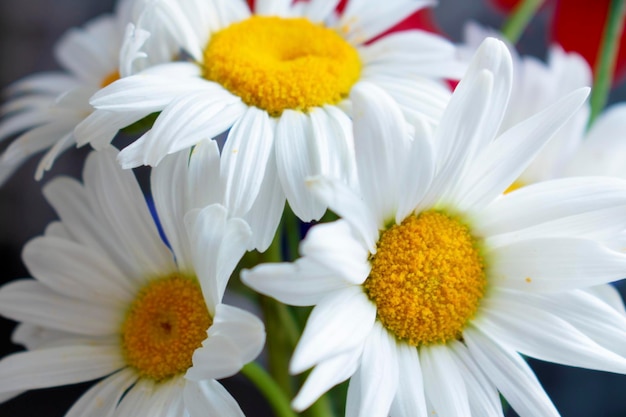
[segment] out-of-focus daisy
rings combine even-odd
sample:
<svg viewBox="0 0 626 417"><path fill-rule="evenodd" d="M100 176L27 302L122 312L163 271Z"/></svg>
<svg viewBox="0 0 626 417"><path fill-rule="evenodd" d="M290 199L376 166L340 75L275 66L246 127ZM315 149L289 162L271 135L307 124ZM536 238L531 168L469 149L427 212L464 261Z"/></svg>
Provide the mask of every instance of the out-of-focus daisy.
<svg viewBox="0 0 626 417"><path fill-rule="evenodd" d="M509 191L536 182L568 176L592 175L626 177L623 161L626 156L626 148L623 140L623 133L626 128L626 106L622 104L613 105L600 114L588 131L587 129L590 111L589 106L586 102L553 137L548 144L512 185ZM592 82L591 68L583 58L575 53L566 53L557 45L551 45L546 63L532 56L518 56L514 48L509 45L513 58L515 76L510 104L507 109L500 131L504 131L549 105L567 92L580 87L591 86ZM474 23L468 23L465 29L465 43L460 49L464 55L473 50L488 36L502 37L499 33L484 28Z"/></svg>
<svg viewBox="0 0 626 417"><path fill-rule="evenodd" d="M33 74L11 85L5 92L9 100L0 108L0 141L19 135L0 157L0 184L7 180L26 159L38 152L48 150L37 167L35 178L39 180L45 171L50 169L58 155L76 143L73 132L76 126L93 111L88 99L99 89L118 79L142 68L148 63L145 53L138 51L148 34L131 26L127 27L132 15L137 14L143 0L122 0L113 15L106 14L92 20L83 27L70 29L59 41L54 50L55 56L63 71ZM121 128L140 119L142 115L138 113L128 113L97 132L91 132L93 139L103 135L108 138ZM123 49L122 45L125 36L127 41Z"/></svg>
<svg viewBox="0 0 626 417"><path fill-rule="evenodd" d="M451 94L442 79L460 76L461 65L456 61L454 46L439 36L422 31L402 31L368 42L416 10L432 4L432 0L396 0L375 3L351 0L339 16L335 9L340 0L317 0L293 3L289 0L259 0L252 11L243 0L164 0L149 4L143 13L141 28L163 40L167 32L189 56L191 61L160 65L112 84L95 95L91 103L98 109L78 129L79 143L91 142L96 149L104 144L91 141L88 133L129 112L161 112L152 129L120 153L120 161L125 168L158 164L165 155L192 146L202 138L212 138L230 129L222 153L221 175L229 206L243 207L254 204L265 175L277 175L291 208L303 220L318 219L327 209L302 186L306 176L322 174L352 182L354 169L349 94L356 82L365 81L384 89L398 102L410 118L422 115L435 124Z"/></svg>
<svg viewBox="0 0 626 417"><path fill-rule="evenodd" d="M509 97L512 79L510 54L501 42L489 38L480 48L454 94L438 126L433 132L426 124L415 125L412 138L399 110L383 91L357 88L353 91L355 142L360 195L335 180L312 178L308 184L343 219L313 227L300 247L303 257L292 264L265 264L245 273L243 280L255 289L291 305L315 305L291 361L291 372L298 373L314 367L292 405L302 410L332 386L350 377L346 416L503 416L498 391L522 417L559 415L521 354L562 364L626 373L626 319L622 314L582 288L622 278L626 272L623 232L626 221L626 181L608 178L584 178L547 181L502 195L559 127L579 108L589 89L577 90L543 111L498 135Z"/></svg>
<svg viewBox="0 0 626 417"><path fill-rule="evenodd" d="M203 192L192 193L194 201L162 184L171 181L184 189L205 175L196 164L181 172L181 159L186 160L189 155L175 155L153 174L154 199L169 246L161 238L132 171L122 171L116 161L117 152L110 149L90 154L85 164L84 185L67 177L53 180L44 189L45 196L62 219L47 228L45 235L27 243L23 255L25 264L36 279L14 281L0 289L0 314L21 322L14 335L14 341L26 345L28 351L13 354L0 360L0 398L5 400L26 390L70 384L104 377L77 401L66 416L107 415L183 416L199 417L208 415L243 416L234 398L215 380L235 374L258 355L264 342L263 324L252 314L221 303L226 284L235 266L245 251L251 230L243 220L229 218L223 206L213 205L184 214L183 208L202 204ZM178 202L171 201L172 192L183 198Z"/></svg>

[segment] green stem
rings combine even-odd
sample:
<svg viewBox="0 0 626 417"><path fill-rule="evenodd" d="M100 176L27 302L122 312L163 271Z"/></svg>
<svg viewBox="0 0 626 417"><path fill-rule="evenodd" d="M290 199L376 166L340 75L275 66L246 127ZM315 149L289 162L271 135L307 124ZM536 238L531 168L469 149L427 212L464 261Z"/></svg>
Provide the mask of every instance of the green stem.
<svg viewBox="0 0 626 417"><path fill-rule="evenodd" d="M523 0L518 3L509 17L502 27L502 34L507 40L513 44L517 43L522 34L530 21L544 1L542 0Z"/></svg>
<svg viewBox="0 0 626 417"><path fill-rule="evenodd" d="M251 362L244 366L241 371L252 383L254 383L261 393L265 396L275 413L276 417L296 417L296 414L292 411L289 398L285 396L282 390L265 370L264 368L255 362Z"/></svg>
<svg viewBox="0 0 626 417"><path fill-rule="evenodd" d="M625 0L612 0L609 7L606 24L604 30L603 36L594 69L594 81L590 100L591 106L591 112L588 125L589 128L596 118L603 109L607 102L617 58L619 47L619 43L623 29L623 20L625 4Z"/></svg>

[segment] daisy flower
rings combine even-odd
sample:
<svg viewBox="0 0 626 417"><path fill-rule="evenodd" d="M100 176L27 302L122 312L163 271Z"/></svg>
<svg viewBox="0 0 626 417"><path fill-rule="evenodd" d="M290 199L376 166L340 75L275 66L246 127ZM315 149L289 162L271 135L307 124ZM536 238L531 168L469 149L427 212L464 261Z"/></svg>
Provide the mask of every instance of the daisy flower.
<svg viewBox="0 0 626 417"><path fill-rule="evenodd" d="M187 171L180 168L189 155L175 155L151 175L155 202L169 247L163 242L132 172L121 170L116 161L117 151L107 149L89 154L84 171L84 186L74 179L58 178L45 185L44 194L61 218L48 227L44 236L32 240L24 247L23 260L35 279L19 280L0 288L0 314L20 322L14 334L14 341L25 345L28 350L10 355L0 360L0 399L5 400L26 390L63 385L103 378L83 395L67 413L68 417L92 415L143 416L243 416L238 404L216 380L235 374L261 351L265 336L263 325L253 314L221 303L228 279L245 250L251 232L243 220L229 218L225 209L218 204L186 213L181 209L199 202L183 198L178 202L171 201L172 193L185 194L174 190L164 193L162 183L176 180L184 189L203 176L202 167L192 163ZM206 198L202 192L194 193L196 199Z"/></svg>
<svg viewBox="0 0 626 417"><path fill-rule="evenodd" d="M5 93L9 98L0 109L0 141L19 135L0 157L0 184L4 183L23 162L36 153L47 150L37 167L35 177L38 181L46 170L50 170L57 156L77 142L73 133L76 126L94 110L88 100L98 90L119 78L142 68L150 62L139 48L148 36L146 32L127 25L144 0L122 0L114 15L103 15L92 20L83 27L70 29L59 41L54 50L56 59L63 70L31 75L9 86ZM143 116L136 113L129 113L107 126L103 126L100 132L92 132L94 142L100 135L114 134L121 128L138 120ZM123 38L127 39L123 49Z"/></svg>
<svg viewBox="0 0 626 417"><path fill-rule="evenodd" d="M214 137L229 130L222 152L221 178L229 206L249 208L258 196L264 176L277 175L287 200L297 216L306 222L321 217L326 208L301 186L307 176L321 174L352 182L354 174L350 92L357 81L366 81L390 93L411 119L423 113L433 124L438 120L450 94L443 78L459 76L463 66L456 60L454 46L439 36L422 31L405 31L374 39L380 34L415 11L432 4L432 0L393 0L374 4L360 0L350 0L340 15L335 11L340 0L317 0L293 3L289 0L259 0L252 11L244 0L163 0L148 5L144 11L141 28L162 40L167 32L191 60L155 66L134 76L117 81L96 94L90 102L98 109L78 128L79 144L90 142L97 148L102 145L89 140L89 131L97 130L129 112L160 113L151 130L120 152L120 162L125 169L142 165L157 165L165 155L190 147L202 139Z"/></svg>
<svg viewBox="0 0 626 417"><path fill-rule="evenodd" d="M580 289L622 278L626 273L623 232L626 221L626 181L609 178L571 178L538 183L502 196L503 191L515 180L550 137L582 105L589 89L578 89L543 111L498 135L509 97L512 78L511 58L504 43L489 38L479 49L435 129L424 123L407 127L400 111L389 96L356 86L352 94L355 116L354 131L360 193L335 180L313 177L307 184L343 219L313 227L300 246L302 257L294 263L261 265L243 274L244 281L256 290L293 306L315 305L289 365L294 374L314 367L292 405L301 411L334 385L349 378L346 416L502 416L500 392L521 417L558 416L557 411L521 354L562 364L626 373L626 318L600 298Z"/></svg>

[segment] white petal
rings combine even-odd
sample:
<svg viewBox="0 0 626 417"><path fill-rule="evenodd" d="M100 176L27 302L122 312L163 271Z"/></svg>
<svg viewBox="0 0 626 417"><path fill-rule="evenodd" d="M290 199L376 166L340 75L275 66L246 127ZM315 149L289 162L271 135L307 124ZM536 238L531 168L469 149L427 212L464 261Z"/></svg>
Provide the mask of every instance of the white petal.
<svg viewBox="0 0 626 417"><path fill-rule="evenodd" d="M589 88L583 88L573 92L538 114L513 127L500 136L476 158L465 177L457 198L459 208L466 209L474 205L483 206L492 201L506 189L524 170L543 147L583 103L589 92Z"/></svg>
<svg viewBox="0 0 626 417"><path fill-rule="evenodd" d="M610 306L616 311L626 316L626 309L621 294L613 285L607 284L587 288L586 291L587 292L605 303Z"/></svg>
<svg viewBox="0 0 626 417"><path fill-rule="evenodd" d="M220 176L224 186L226 206L232 211L234 216L239 216L248 211L257 197L268 164L271 163L270 158L273 152L273 139L272 124L268 113L255 107L248 107L245 113L234 125L230 131L222 152L221 159ZM220 114L220 118L225 117Z"/></svg>
<svg viewBox="0 0 626 417"><path fill-rule="evenodd" d="M274 298L285 304L299 306L305 306L316 305L324 298L334 292L349 287L349 283L337 276L337 274L305 258L301 258L292 263L264 264L258 265L251 270L243 270L240 277L244 283L256 291Z"/></svg>
<svg viewBox="0 0 626 417"><path fill-rule="evenodd" d="M185 387L183 394L186 409L190 417L203 417L212 416L235 417L245 417L236 401L220 383L214 380L207 380L198 382L188 381Z"/></svg>
<svg viewBox="0 0 626 417"><path fill-rule="evenodd" d="M263 347L265 339L265 332L263 322L253 314L241 309L223 304L219 304L216 308L216 313L213 319L213 323L209 332L209 337L214 333L218 333L226 337L230 338L240 351L241 358L243 363L248 363L254 360L260 353Z"/></svg>
<svg viewBox="0 0 626 417"><path fill-rule="evenodd" d="M362 284L369 275L371 266L368 261L369 255L368 251L364 248L353 234L349 223L343 220L329 223L319 224L310 229L300 246L300 254L317 263L324 266L328 271L336 271L337 275L350 283L358 285Z"/></svg>
<svg viewBox="0 0 626 417"><path fill-rule="evenodd" d="M194 365L188 369L185 375L186 380L199 381L210 379L219 379L232 376L238 372L245 364L242 359L240 351L234 340L227 336L220 333L212 332L212 326L209 330L208 337L203 342L202 347L198 348L193 354L192 359Z"/></svg>
<svg viewBox="0 0 626 417"><path fill-rule="evenodd" d="M274 156L271 156L268 162L261 186L257 197L249 211L242 217L249 225L252 231L252 236L251 247L261 252L265 252L267 250L274 238L281 220L286 200L277 172Z"/></svg>
<svg viewBox="0 0 626 417"><path fill-rule="evenodd" d="M465 383L467 389L470 408L472 416L499 417L503 417L502 403L498 392L496 388L488 379L469 353L466 346L459 342L455 341L450 344L455 361Z"/></svg>
<svg viewBox="0 0 626 417"><path fill-rule="evenodd" d="M143 276L147 275L160 276L175 269L171 253L162 241L139 186L132 171L125 171L120 168L115 159L117 153L112 149L90 153L87 159L83 175L86 189L92 207L99 209L107 224L118 238L117 244L124 248L127 253L128 258L132 259L137 276Z"/></svg>
<svg viewBox="0 0 626 417"><path fill-rule="evenodd" d="M366 0L351 0L347 5L338 23L338 27L344 27L348 29L347 40L355 44L363 43L382 33L394 25L400 22L413 13L422 8L430 6L435 3L430 0L422 0L418 1L408 0L400 0L378 5L374 7Z"/></svg>
<svg viewBox="0 0 626 417"><path fill-rule="evenodd" d="M328 180L321 177L315 177L308 180L306 184L319 198L327 204L329 208L340 216L353 227L353 234L360 238L362 244L373 255L376 251L376 243L379 237L378 226L378 220L375 215L360 197L350 188L346 185L338 181Z"/></svg>
<svg viewBox="0 0 626 417"><path fill-rule="evenodd" d="M104 376L124 367L125 363L120 354L118 346L64 346L60 347L18 353L7 356L0 361L0 392L10 392L18 390L23 390L52 387L87 381Z"/></svg>
<svg viewBox="0 0 626 417"><path fill-rule="evenodd" d="M602 370L612 372L626 373L626 359L598 345L570 324L551 313L521 300L519 295L503 298L495 298L488 301L491 314L485 314L474 322L479 327L483 333L523 354L542 360L573 366Z"/></svg>
<svg viewBox="0 0 626 417"><path fill-rule="evenodd" d="M146 71L137 75L123 78L98 91L90 100L90 104L97 109L114 110L118 112L143 110L144 115L161 110L176 97L185 94L210 89L211 84L200 78L200 68L195 64L184 62L178 62L155 66L150 72Z"/></svg>
<svg viewBox="0 0 626 417"><path fill-rule="evenodd" d="M87 415L91 417L109 417L113 415L121 398L127 390L137 379L137 375L132 371L125 369L114 374L99 382L82 395L67 413L64 417L83 417Z"/></svg>
<svg viewBox="0 0 626 417"><path fill-rule="evenodd" d="M150 183L153 199L160 223L170 246L174 254L178 268L182 271L193 272L193 267L189 237L184 226L184 216L188 210L193 208L188 206L188 199L186 187L188 173L189 151L182 151L165 158L159 166L153 168L150 177Z"/></svg>
<svg viewBox="0 0 626 417"><path fill-rule="evenodd" d="M323 214L326 208L324 202L319 200L304 186L306 178L320 173L318 150L315 143L317 139L312 129L312 121L310 116L298 111L287 110L281 115L276 128L275 138L277 172L290 207L299 218L306 222L319 219Z"/></svg>
<svg viewBox="0 0 626 417"><path fill-rule="evenodd" d="M254 7L254 14L259 15L276 16L287 17L289 14L291 4L291 0L255 0Z"/></svg>
<svg viewBox="0 0 626 417"><path fill-rule="evenodd" d="M112 263L110 259L93 250L78 243L54 237L39 237L28 242L23 249L22 257L30 273L40 281L59 293L85 300L97 300L98 304L109 305L112 309L131 301L135 294L135 290L130 281L124 279L124 274Z"/></svg>
<svg viewBox="0 0 626 417"><path fill-rule="evenodd" d="M471 416L467 389L458 366L455 362L449 348L445 345L433 345L420 347L420 359L425 384L426 395L439 417Z"/></svg>
<svg viewBox="0 0 626 417"><path fill-rule="evenodd" d="M398 106L385 92L374 85L366 83L358 83L352 88L351 97L353 104L356 161L361 192L367 205L372 208L377 220L378 229L382 229L387 222L394 217L399 203L398 175L397 168L404 165L409 149L409 141L407 125Z"/></svg>
<svg viewBox="0 0 626 417"><path fill-rule="evenodd" d="M463 337L473 358L517 413L522 417L550 416L559 417L559 414L528 365L518 354L496 343L475 328L471 327L465 329Z"/></svg>
<svg viewBox="0 0 626 417"><path fill-rule="evenodd" d="M482 236L488 236L520 230L527 227L581 213L626 205L626 182L621 179L593 177L579 177L540 182L524 187L495 200L488 206L482 209L480 216L475 216L471 221L473 229Z"/></svg>
<svg viewBox="0 0 626 417"><path fill-rule="evenodd" d="M0 313L17 321L24 321L42 326L83 335L97 336L117 334L123 321L124 310L112 308L108 305L104 305L94 300L83 300L66 297L53 292L35 280L17 280L3 286L0 292Z"/></svg>
<svg viewBox="0 0 626 417"><path fill-rule="evenodd" d="M428 417L427 413L423 375L418 354L417 348L409 345L406 343L401 342L397 344L397 348L399 379L398 389L392 406L390 415L394 417Z"/></svg>
<svg viewBox="0 0 626 417"><path fill-rule="evenodd" d="M304 16L309 20L316 23L326 21L326 19L334 13L338 4L339 4L340 0L312 0L307 3L304 14Z"/></svg>
<svg viewBox="0 0 626 417"><path fill-rule="evenodd" d="M493 277L493 284L523 291L559 291L602 284L620 279L626 275L626 255L609 249L600 242L587 239L575 238L556 238L549 238L526 240L496 248L488 253L490 261L488 274Z"/></svg>
<svg viewBox="0 0 626 417"><path fill-rule="evenodd" d="M308 376L305 383L292 402L292 407L297 411L303 411L309 407L326 392L336 385L344 381L354 374L360 362L362 351L362 346L355 349L335 356L318 364Z"/></svg>
<svg viewBox="0 0 626 417"><path fill-rule="evenodd" d="M96 150L100 150L105 148L110 144L117 134L119 130L140 120L149 114L144 111L127 111L119 113L105 110L96 110L75 126L74 133L78 146L82 146L88 143Z"/></svg>
<svg viewBox="0 0 626 417"><path fill-rule="evenodd" d="M396 339L377 321L365 343L361 360L360 372L360 417L383 417L387 416L399 385L399 368Z"/></svg>
<svg viewBox="0 0 626 417"><path fill-rule="evenodd" d="M324 360L346 351L353 349L362 344L374 325L376 310L374 306L364 293L361 287L355 286L334 293L325 298L314 308L309 317L305 328L292 357L290 365L290 373L301 373Z"/></svg>
<svg viewBox="0 0 626 417"><path fill-rule="evenodd" d="M223 203L223 193L221 185L217 178L219 177L220 163L220 157L218 143L214 140L205 140L196 144L193 148L189 157L186 200L188 200L188 205L187 210L194 208L201 208L216 203Z"/></svg>

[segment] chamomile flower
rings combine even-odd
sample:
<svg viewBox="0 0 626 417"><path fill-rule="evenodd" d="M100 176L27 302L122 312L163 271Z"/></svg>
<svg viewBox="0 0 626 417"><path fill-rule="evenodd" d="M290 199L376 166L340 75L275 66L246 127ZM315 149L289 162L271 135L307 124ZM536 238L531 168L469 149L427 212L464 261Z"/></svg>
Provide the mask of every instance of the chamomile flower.
<svg viewBox="0 0 626 417"><path fill-rule="evenodd" d="M303 410L335 384L350 378L346 416L503 416L499 392L522 417L559 416L557 411L520 354L562 364L626 373L626 316L584 288L622 278L626 272L623 231L626 224L626 181L609 178L571 178L537 183L503 196L504 190L514 181L562 124L581 106L589 89L576 90L544 110L498 135L511 90L512 64L506 45L488 38L479 49L434 131L425 123L408 128L399 109L383 91L357 86L352 93L359 193L333 179L311 178L308 185L343 219L313 227L300 246L302 257L292 264L265 264L244 273L243 280L254 289L291 305L315 305L289 366L294 374L314 367L292 405Z"/></svg>
<svg viewBox="0 0 626 417"><path fill-rule="evenodd" d="M82 396L67 413L68 417L92 415L199 416L243 416L238 404L216 380L232 375L259 354L264 341L263 324L252 314L221 303L228 278L245 250L251 232L246 223L229 217L221 205L212 205L185 213L183 209L202 203L203 192L193 193L194 200L185 197L185 191L162 192L162 185L154 188L157 209L169 246L163 242L132 172L122 171L116 161L117 152L108 149L90 154L85 164L84 185L70 178L55 179L46 185L43 193L62 219L47 228L45 235L28 242L23 253L24 262L36 279L19 280L0 288L0 314L21 322L13 339L26 345L27 351L13 354L0 360L0 398L5 400L26 390L63 385L103 378ZM170 156L163 166L153 172L152 183L175 181L183 188L192 186L201 167L190 165L188 170L181 170L181 161L187 161L188 154ZM171 202L172 192L182 198L179 202Z"/></svg>
<svg viewBox="0 0 626 417"><path fill-rule="evenodd" d="M14 83L5 92L10 99L0 108L0 141L19 135L0 157L0 184L6 181L25 160L36 153L47 150L37 167L35 178L39 181L45 171L50 169L58 155L76 143L73 132L76 126L93 111L88 99L98 90L119 78L142 68L149 62L139 48L148 36L146 32L127 25L144 0L122 0L113 15L105 14L90 21L82 28L71 28L59 41L55 49L55 56L63 71L34 74ZM142 115L136 112L126 114L118 120L91 134L92 141L102 141L101 134L109 142L119 129L140 119ZM125 37L127 42L122 49Z"/></svg>
<svg viewBox="0 0 626 417"><path fill-rule="evenodd" d="M144 11L141 28L163 40L167 32L189 56L192 62L178 62L156 66L134 76L117 81L95 95L91 102L97 109L78 129L87 133L131 112L161 112L152 129L120 152L120 162L125 169L142 165L157 165L165 155L192 146L201 139L214 137L229 130L222 153L221 179L230 206L243 207L253 205L265 176L276 175L293 210L304 221L320 218L326 208L301 186L306 176L322 174L352 182L354 173L349 94L356 82L366 81L388 91L410 118L422 115L435 124L451 94L442 81L447 77L459 77L462 66L456 59L454 46L439 36L416 30L375 38L413 12L434 2L427 0L393 0L385 2L349 1L341 14L335 12L340 0L316 0L305 2L278 0L258 0L251 11L244 0L163 0L148 5ZM79 143L86 143L90 139L79 137Z"/></svg>

